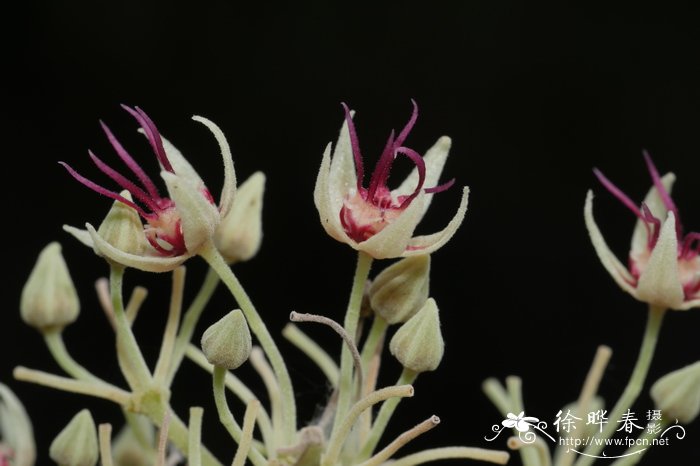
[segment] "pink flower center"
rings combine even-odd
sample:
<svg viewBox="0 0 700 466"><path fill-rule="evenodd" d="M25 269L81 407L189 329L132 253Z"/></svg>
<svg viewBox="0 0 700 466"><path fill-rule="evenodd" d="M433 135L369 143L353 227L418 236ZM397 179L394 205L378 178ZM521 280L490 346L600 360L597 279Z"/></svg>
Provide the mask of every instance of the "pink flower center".
<svg viewBox="0 0 700 466"><path fill-rule="evenodd" d="M118 193L107 189L82 176L66 163L60 162L76 180L94 191L132 207L148 224L143 228L146 238L156 251L163 256L177 256L185 254L187 251L181 226L181 219L174 203L170 198L161 196L155 184L142 168L124 148L111 131L104 123L100 122L101 126L114 150L138 180L138 184L129 180L97 157L93 152L89 151L90 157L100 170L114 181L123 189L128 191L141 205L127 199ZM163 170L176 173L167 157L159 131L147 114L137 107L133 108L121 106L136 119L146 136L153 151ZM207 188L202 187L202 195L212 204L216 203Z"/></svg>
<svg viewBox="0 0 700 466"><path fill-rule="evenodd" d="M643 155L655 187L662 202L667 211L673 211L676 221L675 228L678 241L678 269L680 280L683 286L686 299L695 299L700 289L700 233L691 232L684 235L677 207L662 182L659 173L648 153L644 151ZM636 286L639 278L645 269L652 252L658 240L663 222L652 213L648 206L644 203L639 207L625 194L603 175L599 170L595 169L594 173L604 187L618 199L642 221L647 231L647 247L641 251L631 251L629 259L629 265L630 271L635 280L632 285Z"/></svg>
<svg viewBox="0 0 700 466"><path fill-rule="evenodd" d="M418 114L417 104L412 99L413 107L412 116L396 138L393 130L372 174L368 188L363 188L364 174L364 167L357 134L348 106L343 104L355 164L357 185L346 197L339 215L342 226L350 238L357 242L365 241L382 230L402 213L419 194L425 182L426 172L425 162L419 153L402 145L415 124ZM415 165L418 173L418 182L412 194L394 195L388 187L387 183L394 161L398 155L404 155ZM425 193L435 193L444 191L450 188L454 182L454 179L442 185L426 189Z"/></svg>

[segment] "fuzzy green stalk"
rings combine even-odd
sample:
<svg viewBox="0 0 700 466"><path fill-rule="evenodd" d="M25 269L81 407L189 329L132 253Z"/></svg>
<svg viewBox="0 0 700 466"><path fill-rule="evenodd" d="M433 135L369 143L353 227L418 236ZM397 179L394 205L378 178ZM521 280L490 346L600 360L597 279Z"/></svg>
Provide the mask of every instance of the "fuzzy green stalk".
<svg viewBox="0 0 700 466"><path fill-rule="evenodd" d="M132 389L137 390L144 390L149 384L151 380L151 374L139 348L124 310L122 294L124 267L115 264L111 264L110 269L110 286L112 305L115 319L117 346L117 351L119 356L120 366L124 375Z"/></svg>
<svg viewBox="0 0 700 466"><path fill-rule="evenodd" d="M401 400L399 397L393 397L384 401L374 422L368 436L360 455L361 459L369 458L374 451L382 436L396 408ZM418 373L409 369L404 368L396 384L397 385L411 385L416 380Z"/></svg>
<svg viewBox="0 0 700 466"><path fill-rule="evenodd" d="M637 361L627 385L622 394L609 415L609 419L620 419L623 413L627 411L637 398L641 392L653 357L661 326L666 309L650 305L646 327ZM613 435L617 427L615 423L608 423L598 437L604 440L591 442L585 450L582 457L576 462L576 466L590 466L605 446L605 440Z"/></svg>
<svg viewBox="0 0 700 466"><path fill-rule="evenodd" d="M361 305L373 258L366 253L359 251L351 293L344 321L344 330L354 341L356 337ZM338 402L331 437L335 436L343 423L352 403L353 383L353 371L354 363L352 354L348 346L343 343L341 353L340 378L338 386Z"/></svg>
<svg viewBox="0 0 700 466"><path fill-rule="evenodd" d="M218 366L214 366L213 377L213 388L215 403L218 413L220 421L229 433L236 443L240 445L242 440L243 432L240 426L235 419L229 407L226 399L225 386L225 381L227 372L226 368ZM252 462L256 466L267 466L267 461L256 448L250 448L248 455Z"/></svg>
<svg viewBox="0 0 700 466"><path fill-rule="evenodd" d="M43 333L44 340L52 356L59 366L69 375L78 380L96 383L107 383L91 373L76 361L72 357L67 350L64 343L61 330L51 330Z"/></svg>
<svg viewBox="0 0 700 466"><path fill-rule="evenodd" d="M365 341L363 347L361 354L362 367L365 368L369 367L369 363L371 359L378 350L379 345L382 341L388 326L387 321L379 315L375 313L371 328Z"/></svg>
<svg viewBox="0 0 700 466"><path fill-rule="evenodd" d="M219 277L213 269L209 268L203 283L195 298L188 308L184 315L179 333L176 339L169 373L167 379L167 385L171 386L174 378L183 360L187 347L191 340L198 322L203 311L216 289L219 282Z"/></svg>
<svg viewBox="0 0 700 466"><path fill-rule="evenodd" d="M242 311L253 334L257 337L273 368L280 386L283 414L283 426L282 430L286 442L290 445L294 443L296 431L296 403L292 384L287 367L279 350L255 307L239 281L229 266L215 247L211 244L200 251L200 255L205 259L218 275L235 298Z"/></svg>

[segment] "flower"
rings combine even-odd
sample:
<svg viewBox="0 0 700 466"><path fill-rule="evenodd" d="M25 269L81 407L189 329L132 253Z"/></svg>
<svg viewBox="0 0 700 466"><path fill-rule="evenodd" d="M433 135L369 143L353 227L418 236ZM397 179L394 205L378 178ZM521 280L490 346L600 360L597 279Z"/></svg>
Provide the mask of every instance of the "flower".
<svg viewBox="0 0 700 466"><path fill-rule="evenodd" d="M133 108L121 106L137 120L159 163L162 177L167 187L168 197L161 195L154 182L124 148L105 124L101 122L101 126L113 148L138 181L131 181L101 160L90 150L89 155L98 168L132 196L132 200L114 191L109 190L84 177L66 163L60 162L74 178L92 190L120 202L134 209L145 220L144 233L148 244L142 255L117 248L100 235L91 224L86 224L87 232L71 227L64 228L82 241L113 262L147 271L159 272L172 270L210 243L221 220L230 211L236 188L236 180L229 146L221 130L212 122L202 117L194 116L193 120L200 122L212 132L220 147L224 168L224 183L218 208L212 196L202 180L183 155L162 136L151 119L138 107Z"/></svg>
<svg viewBox="0 0 700 466"><path fill-rule="evenodd" d="M314 199L323 226L332 237L376 258L391 258L430 253L438 249L452 237L462 222L466 212L469 188L464 187L460 206L456 214L442 231L424 236L413 236L414 230L426 212L434 194L448 189L455 180L436 186L446 160L451 143L448 137L442 136L423 158L415 151L403 145L416 121L418 112L414 101L413 115L398 136L392 132L378 161L367 188L363 187L364 167L357 136L350 109L344 104L345 120L331 158L331 143L326 148L315 186ZM399 155L407 156L416 167L397 189L391 190L387 187L387 182L394 160Z"/></svg>
<svg viewBox="0 0 700 466"><path fill-rule="evenodd" d="M507 419L502 421L502 425L507 428L514 428L520 432L524 433L529 431L529 427L533 422L535 423L539 422L539 419L535 417L530 417L524 416L524 411L521 411L517 416L512 413L507 413Z"/></svg>
<svg viewBox="0 0 700 466"><path fill-rule="evenodd" d="M700 305L700 234L692 232L684 235L677 208L670 195L671 188L675 180L674 174L669 173L661 177L648 154L644 151L644 157L654 184L639 207L599 171L593 170L596 176L607 190L611 193L636 215L638 219L633 233L629 258L629 268L625 267L609 249L593 217L592 210L593 193L588 191L584 211L585 222L594 247L603 265L620 287L637 299L659 307L680 310L686 310Z"/></svg>

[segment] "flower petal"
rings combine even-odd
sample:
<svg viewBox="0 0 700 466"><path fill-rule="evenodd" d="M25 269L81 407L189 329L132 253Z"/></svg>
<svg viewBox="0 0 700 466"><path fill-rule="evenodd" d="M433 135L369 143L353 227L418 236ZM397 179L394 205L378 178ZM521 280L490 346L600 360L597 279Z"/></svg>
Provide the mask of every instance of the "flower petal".
<svg viewBox="0 0 700 466"><path fill-rule="evenodd" d="M648 250L648 232L647 227L641 219L638 219L633 232L630 251L631 255L635 256ZM645 198L644 202L654 216L659 219L664 219L667 215L667 209L663 202L656 187L652 185ZM661 178L661 182L670 195L676 177L673 173L668 173Z"/></svg>
<svg viewBox="0 0 700 466"><path fill-rule="evenodd" d="M87 247L94 248L94 244L90 235L88 231L84 230L68 225L63 225L63 230L70 234Z"/></svg>
<svg viewBox="0 0 700 466"><path fill-rule="evenodd" d="M683 302L680 306L676 307L675 310L688 310L694 308L700 308L700 298L695 298L693 299L687 300Z"/></svg>
<svg viewBox="0 0 700 466"><path fill-rule="evenodd" d="M438 185L451 145L451 139L446 136L442 136L437 141L424 155L423 160L425 164L426 174L424 184L424 188L431 188ZM415 189L419 179L419 174L416 166L399 187L392 192L395 197L410 195ZM428 194L425 201L422 216L426 212L433 198L433 194Z"/></svg>
<svg viewBox="0 0 700 466"><path fill-rule="evenodd" d="M444 245L455 233L461 224L465 216L467 210L469 194L469 188L464 186L460 205L455 215L444 229L434 234L413 237L409 242L407 249L403 252L402 256L406 257L419 254L429 254L435 251ZM433 196L429 194L425 196Z"/></svg>
<svg viewBox="0 0 700 466"><path fill-rule="evenodd" d="M230 210L235 194L237 182L230 147L221 129L213 122L201 116L193 116L192 119L203 124L212 132L220 147L222 159L224 167L224 181L219 203L219 210L224 217Z"/></svg>
<svg viewBox="0 0 700 466"><path fill-rule="evenodd" d="M351 246L358 250L364 251L376 259L392 258L401 257L408 246L414 231L420 220L426 195L424 192L420 192L402 213L382 230L377 233L365 241Z"/></svg>
<svg viewBox="0 0 700 466"><path fill-rule="evenodd" d="M93 226L88 223L86 226L88 232L93 242L96 253L112 261L125 266L130 267L149 272L165 272L172 271L193 255L189 254L173 257L162 257L143 255L134 255L117 249L99 236Z"/></svg>
<svg viewBox="0 0 700 466"><path fill-rule="evenodd" d="M201 187L205 186L204 182L193 167L176 147L167 139L161 135L160 138L168 160L173 170L177 175L188 179L191 183ZM138 132L147 137L147 136L143 128L139 128ZM165 170L160 160L159 163L161 170Z"/></svg>
<svg viewBox="0 0 700 466"><path fill-rule="evenodd" d="M637 298L648 303L673 309L678 309L683 305L684 297L683 287L680 280L678 266L678 245L675 222L675 215L670 210L660 232L658 240L642 273L639 278L637 288Z"/></svg>
<svg viewBox="0 0 700 466"><path fill-rule="evenodd" d="M622 289L636 297L636 291L630 283L634 283L634 278L627 269L616 257L610 250L605 241L603 236L595 222L592 211L592 206L593 192L589 190L585 201L584 214L585 223L594 248L602 264L608 272Z"/></svg>
<svg viewBox="0 0 700 466"><path fill-rule="evenodd" d="M353 192L357 189L358 182L347 121L342 126L331 158L328 182L328 189L325 194L330 197L330 207L338 216L343 204L348 193ZM351 117L355 113L351 111Z"/></svg>
<svg viewBox="0 0 700 466"><path fill-rule="evenodd" d="M342 199L341 197L339 205L335 211L329 193L329 182L331 162L331 143L329 143L324 152L320 169L317 178L314 191L314 202L319 214L322 225L328 234L336 240L350 244L356 244L345 232L340 222L340 211L342 204Z"/></svg>
<svg viewBox="0 0 700 466"><path fill-rule="evenodd" d="M189 182L186 178L162 170L161 175L166 184L170 198L174 201L177 210L180 216L180 225L183 235L186 249L191 254L195 254L202 245L212 239L221 218L218 210L205 196L200 189Z"/></svg>

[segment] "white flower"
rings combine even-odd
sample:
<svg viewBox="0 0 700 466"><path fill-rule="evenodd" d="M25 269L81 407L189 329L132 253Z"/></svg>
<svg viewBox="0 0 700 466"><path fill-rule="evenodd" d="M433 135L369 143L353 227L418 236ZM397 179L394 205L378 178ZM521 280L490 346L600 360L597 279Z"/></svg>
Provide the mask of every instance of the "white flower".
<svg viewBox="0 0 700 466"><path fill-rule="evenodd" d="M629 268L625 267L609 249L593 217L592 210L593 193L588 191L584 211L585 222L594 247L604 266L621 288L639 300L664 308L679 310L686 310L700 305L700 233L689 233L684 235L677 208L670 195L675 176L671 173L661 177L646 151L644 156L654 184L639 208L636 204L596 169L595 174L606 188L636 215L638 219L633 233L629 258Z"/></svg>
<svg viewBox="0 0 700 466"><path fill-rule="evenodd" d="M372 175L368 187L363 187L364 169L357 136L350 110L344 105L346 117L331 159L330 143L326 148L316 183L314 197L322 225L332 237L376 258L391 258L430 253L438 249L452 237L462 222L466 212L469 188L464 187L460 206L456 214L442 231L425 236L413 236L414 230L425 214L435 193L448 189L454 181L437 186L451 143L449 137L441 137L423 158L415 151L403 145L417 118L417 108L414 101L414 112L409 122L397 136L392 132ZM393 162L398 155L406 156L415 164L415 168L398 188L390 191L386 184Z"/></svg>
<svg viewBox="0 0 700 466"><path fill-rule="evenodd" d="M197 253L204 246L210 244L220 222L230 212L236 188L236 179L228 143L220 129L212 122L202 117L194 116L194 120L204 124L213 134L220 146L224 168L224 183L218 207L203 181L182 154L161 135L151 119L140 108L122 107L138 121L160 164L161 174L168 191L168 197L161 196L154 182L125 150L105 124L101 125L115 151L139 182L131 181L106 164L91 152L89 154L99 169L131 194L132 200L88 180L66 164L62 164L79 182L99 193L132 207L145 220L144 233L148 244L143 254L137 254L117 248L101 237L92 225L86 224L87 232L70 227L64 228L80 240L95 249L97 253L119 264L147 271L160 272L172 270Z"/></svg>

